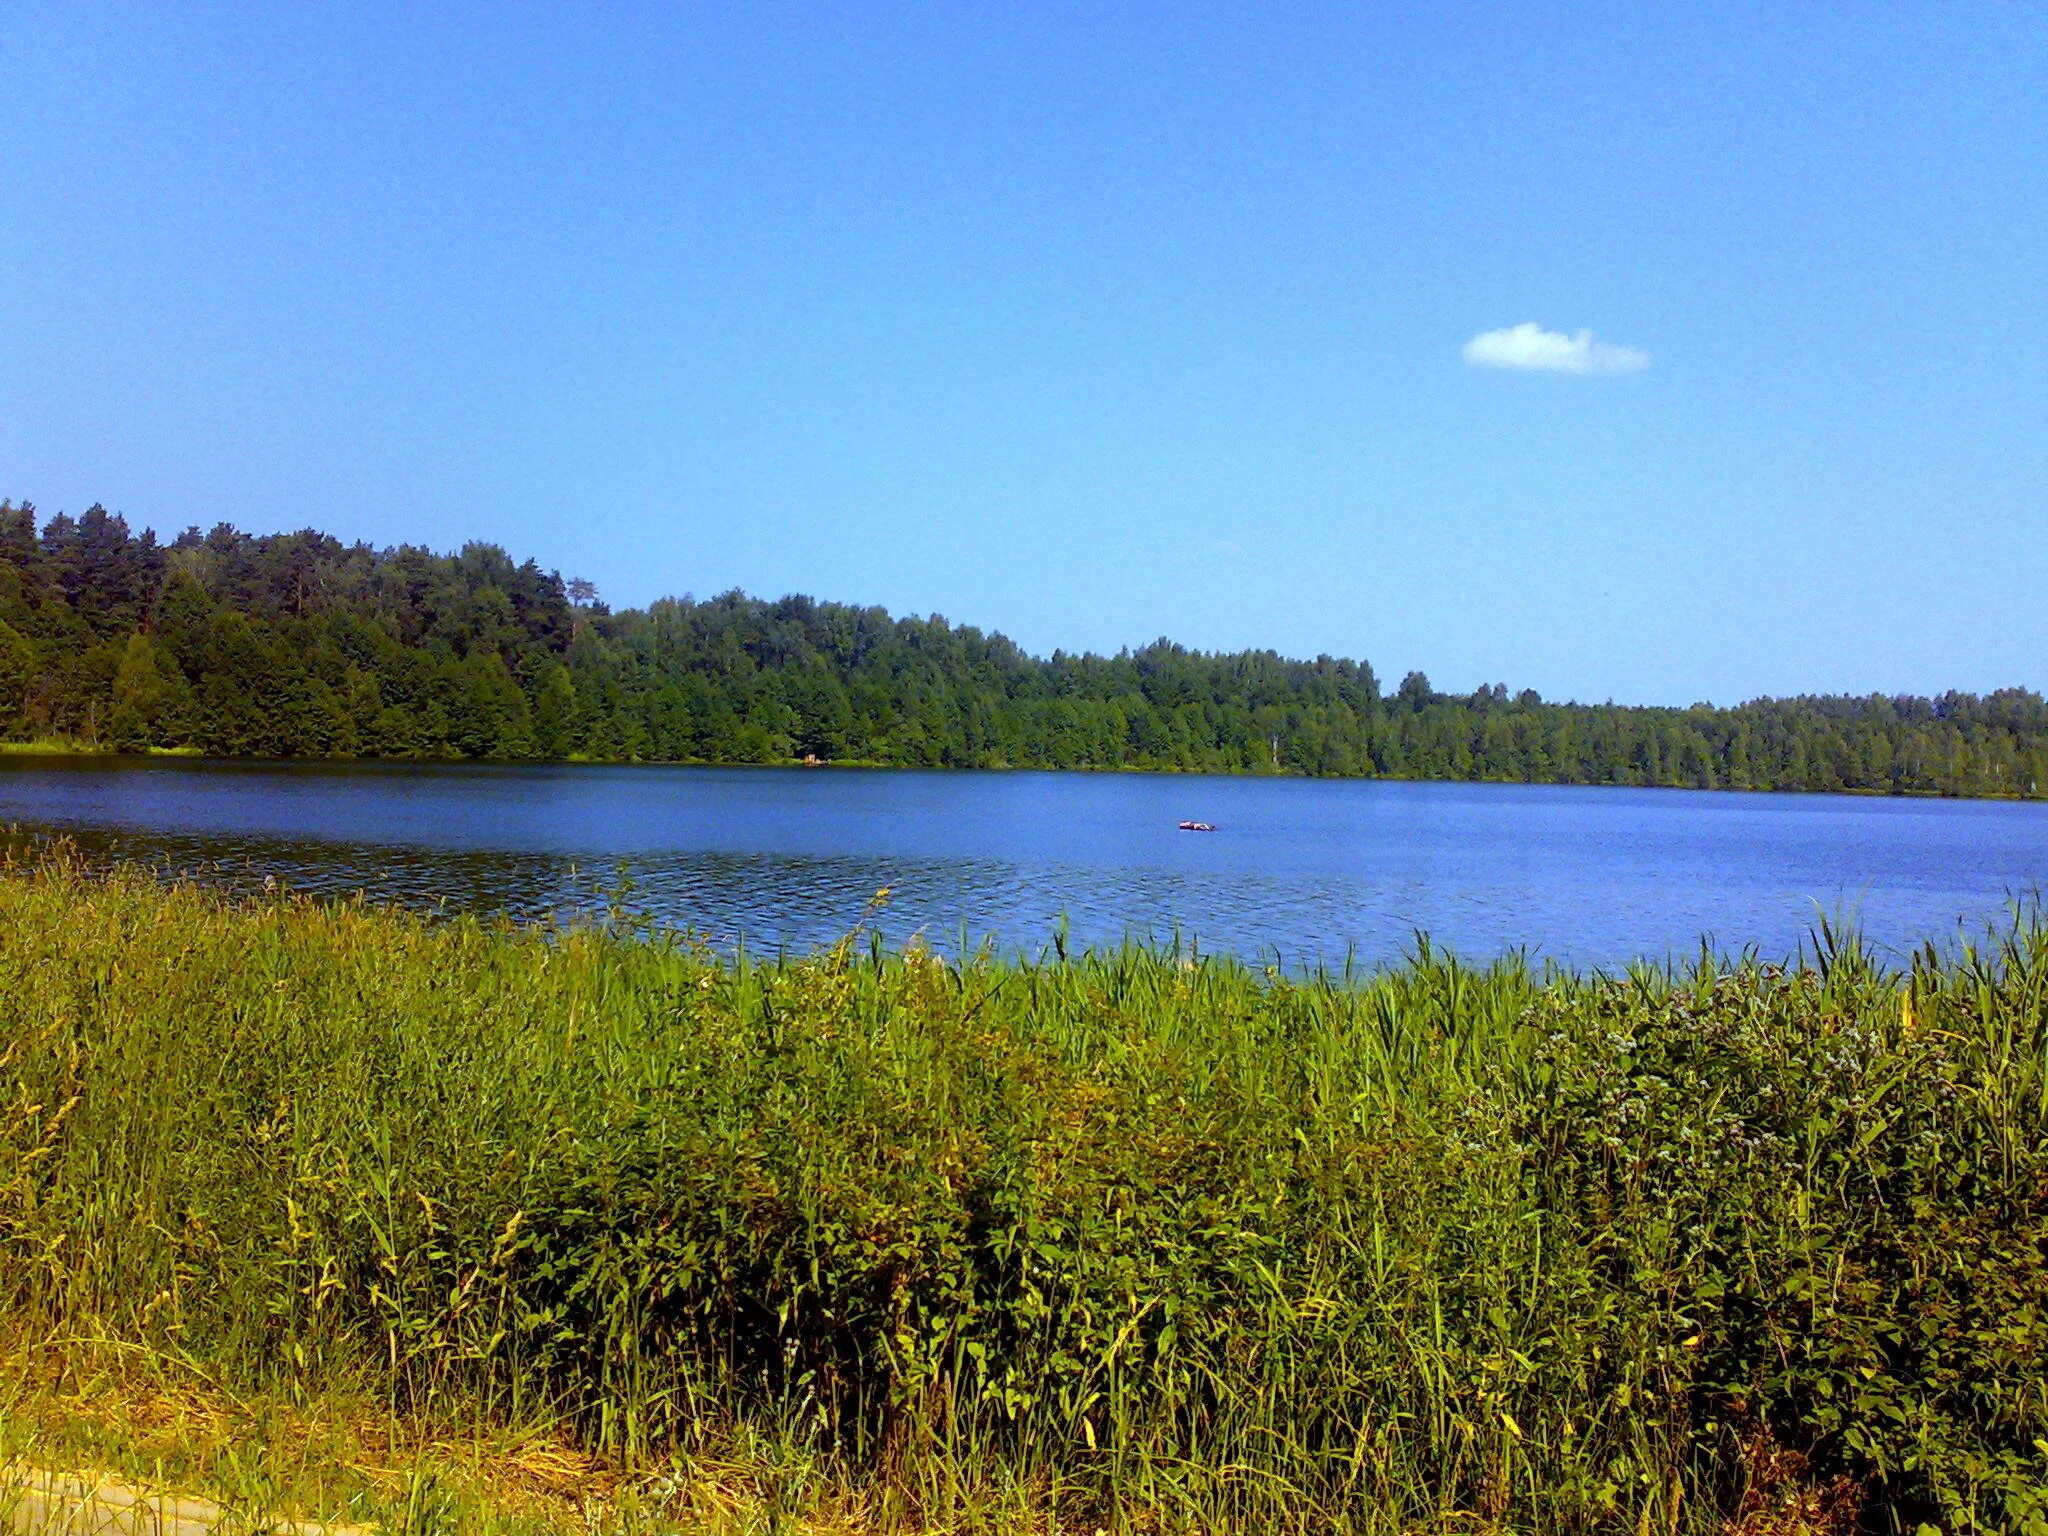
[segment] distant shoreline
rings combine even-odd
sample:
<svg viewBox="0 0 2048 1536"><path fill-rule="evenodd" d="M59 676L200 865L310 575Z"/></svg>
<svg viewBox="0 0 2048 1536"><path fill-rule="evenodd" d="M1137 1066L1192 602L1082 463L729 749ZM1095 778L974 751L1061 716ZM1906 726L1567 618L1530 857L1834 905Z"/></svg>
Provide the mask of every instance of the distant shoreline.
<svg viewBox="0 0 2048 1536"><path fill-rule="evenodd" d="M2048 802L2048 792L2026 795L2000 791L1964 793L1916 789L1658 784L1396 774L1311 774L1289 769L1250 770L1162 765L1078 765L1069 767L999 763L980 765L908 764L862 759L769 762L650 758L609 758L580 753L558 758L513 757L314 755L281 756L208 754L195 747L150 747L141 751L122 750L105 743L48 738L31 741L0 741L0 758L174 758L197 762L356 765L541 767L545 766L758 769L782 772L827 771L911 772L965 775L1007 773L1143 776L1348 783L1474 784L1509 787L1641 790L1750 795L1818 795L1870 799L1981 801L2020 804Z"/></svg>

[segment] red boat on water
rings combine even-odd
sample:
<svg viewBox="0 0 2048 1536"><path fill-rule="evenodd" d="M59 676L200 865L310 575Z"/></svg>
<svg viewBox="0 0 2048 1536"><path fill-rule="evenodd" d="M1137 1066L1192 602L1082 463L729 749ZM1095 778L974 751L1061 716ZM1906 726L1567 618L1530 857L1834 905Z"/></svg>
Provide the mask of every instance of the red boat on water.
<svg viewBox="0 0 2048 1536"><path fill-rule="evenodd" d="M1213 832L1217 830L1216 826L1210 823L1192 820L1183 820L1178 823L1178 830L1197 832Z"/></svg>

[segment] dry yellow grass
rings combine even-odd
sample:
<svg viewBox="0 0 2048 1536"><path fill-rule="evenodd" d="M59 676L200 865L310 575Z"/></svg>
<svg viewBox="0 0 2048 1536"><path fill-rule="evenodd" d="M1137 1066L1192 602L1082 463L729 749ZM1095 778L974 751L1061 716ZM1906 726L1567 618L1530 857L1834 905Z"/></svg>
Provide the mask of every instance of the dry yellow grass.
<svg viewBox="0 0 2048 1536"><path fill-rule="evenodd" d="M475 1424L399 1422L371 1401L247 1399L219 1387L185 1361L133 1348L87 1339L29 1339L17 1333L0 1336L0 1447L17 1466L120 1479L134 1486L204 1496L267 1517L321 1523L386 1518L424 1478L436 1482L442 1502L469 1506L495 1523L583 1531L618 1502L622 1478L599 1458L539 1431Z"/></svg>
<svg viewBox="0 0 2048 1536"><path fill-rule="evenodd" d="M798 1536L864 1536L878 1525L852 1490L813 1483L797 1508L762 1485L762 1465L736 1449L634 1476L544 1429L394 1420L375 1401L246 1399L209 1382L190 1363L102 1340L30 1338L17 1331L0 1333L0 1529L128 1531L133 1511L156 1512L136 1530L198 1530L218 1519L227 1529L299 1530L340 1536L372 1530L508 1533L675 1531L734 1536L774 1530Z"/></svg>

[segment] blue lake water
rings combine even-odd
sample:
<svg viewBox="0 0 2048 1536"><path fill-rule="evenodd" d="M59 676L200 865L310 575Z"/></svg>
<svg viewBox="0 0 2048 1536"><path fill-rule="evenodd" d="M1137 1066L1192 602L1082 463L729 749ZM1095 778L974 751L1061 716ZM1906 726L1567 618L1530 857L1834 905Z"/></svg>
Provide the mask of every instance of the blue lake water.
<svg viewBox="0 0 2048 1536"><path fill-rule="evenodd" d="M1043 949L1064 914L1076 946L1151 936L1282 964L1385 964L1412 947L1415 932L1476 961L1516 948L1582 968L1694 954L1703 936L1719 950L1791 955L1821 916L1850 916L1889 955L2000 921L2010 902L2048 884L2048 805L1524 786L1118 775L641 767L253 763L0 757L0 820L18 841L61 831L94 859L130 858L240 889L272 879L292 889L536 917L603 910L622 873L634 882L623 903L665 924L758 949L816 946L856 927L878 887L893 889L878 926L893 943L922 930L938 948L992 936L1001 951ZM1216 823L1214 834L1178 831L1187 817Z"/></svg>

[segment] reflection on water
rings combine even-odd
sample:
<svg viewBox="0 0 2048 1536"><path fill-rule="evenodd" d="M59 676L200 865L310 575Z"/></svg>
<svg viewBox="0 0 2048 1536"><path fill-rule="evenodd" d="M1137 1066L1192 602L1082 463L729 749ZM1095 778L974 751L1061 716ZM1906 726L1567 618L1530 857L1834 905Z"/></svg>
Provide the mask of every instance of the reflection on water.
<svg viewBox="0 0 2048 1536"><path fill-rule="evenodd" d="M1345 961L1343 950L1290 948L1281 937L1312 931L1331 895L1269 880L1182 874L1153 878L1139 893L1128 877L1102 870L1070 869L1049 890L1017 865L991 860L913 860L720 854L588 862L557 855L352 845L246 836L192 837L98 828L15 826L5 829L7 845L19 853L58 841L96 868L125 862L236 895L281 893L392 902L432 913L475 913L568 924L630 915L702 939L721 949L808 951L859 930L881 932L892 945L916 938L947 954L993 945L1005 952L1041 952L1063 925L1080 945L1114 944L1126 938L1295 966ZM1397 901L1373 902L1360 892L1353 910L1375 928L1410 933ZM1179 914L1208 914L1198 932Z"/></svg>
<svg viewBox="0 0 2048 1536"><path fill-rule="evenodd" d="M945 951L992 937L1003 951L1040 951L1064 920L1076 946L1174 939L1281 965L1387 963L1412 946L1416 932L1473 960L1517 949L1582 968L1693 954L1704 936L1720 948L1789 955L1820 915L1850 914L1891 955L1998 920L2009 899L2040 887L2048 873L2048 806L1536 787L1070 775L611 768L0 760L0 821L16 845L61 834L93 861L129 860L238 892L274 888L532 920L600 918L615 905L728 947L809 949L860 927L879 887L893 892L875 925L892 944L919 933ZM1216 821L1217 834L1180 833L1177 821Z"/></svg>

